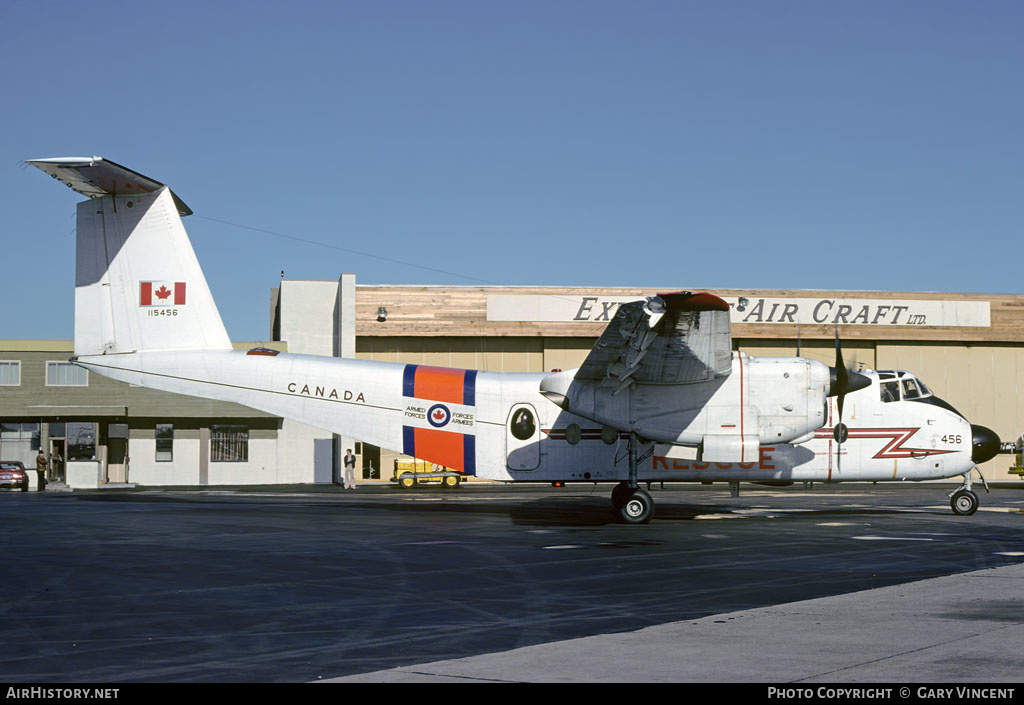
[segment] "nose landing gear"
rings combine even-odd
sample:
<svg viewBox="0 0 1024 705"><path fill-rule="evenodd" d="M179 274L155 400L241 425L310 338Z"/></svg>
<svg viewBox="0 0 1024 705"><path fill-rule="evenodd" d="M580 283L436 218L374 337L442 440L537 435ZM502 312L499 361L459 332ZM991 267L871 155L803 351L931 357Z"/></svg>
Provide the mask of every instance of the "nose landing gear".
<svg viewBox="0 0 1024 705"><path fill-rule="evenodd" d="M971 472L970 471L964 475L964 485L960 488L949 494L951 507L954 514L965 516L973 515L977 510L980 504L978 496L972 490ZM978 471L987 492L989 491L986 480Z"/></svg>
<svg viewBox="0 0 1024 705"><path fill-rule="evenodd" d="M977 496L973 491L962 488L951 494L951 507L953 512L958 515L968 516L975 513L979 505L979 500Z"/></svg>

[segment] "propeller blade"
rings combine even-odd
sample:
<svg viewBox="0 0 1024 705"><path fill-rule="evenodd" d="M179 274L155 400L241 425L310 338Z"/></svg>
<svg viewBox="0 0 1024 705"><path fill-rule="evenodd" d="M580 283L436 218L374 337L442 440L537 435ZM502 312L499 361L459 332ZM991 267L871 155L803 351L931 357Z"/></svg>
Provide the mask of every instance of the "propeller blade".
<svg viewBox="0 0 1024 705"><path fill-rule="evenodd" d="M828 396L836 396L841 417L845 395L871 385L871 379L857 372L850 370L845 366L838 334L838 327L836 327L835 339L836 355L836 364L830 368L831 378Z"/></svg>
<svg viewBox="0 0 1024 705"><path fill-rule="evenodd" d="M837 369L845 370L845 365L843 361L842 352L838 331L838 324L835 324L834 330L834 334L836 357L836 361L835 365Z"/></svg>
<svg viewBox="0 0 1024 705"><path fill-rule="evenodd" d="M831 378L828 396L835 396L838 421L835 425L833 435L838 445L837 450L837 469L841 467L841 446L848 436L847 429L843 422L843 411L846 394L865 388L871 384L870 378L848 369L844 363L838 331L838 323L835 328L835 338L836 360L835 366L830 368Z"/></svg>

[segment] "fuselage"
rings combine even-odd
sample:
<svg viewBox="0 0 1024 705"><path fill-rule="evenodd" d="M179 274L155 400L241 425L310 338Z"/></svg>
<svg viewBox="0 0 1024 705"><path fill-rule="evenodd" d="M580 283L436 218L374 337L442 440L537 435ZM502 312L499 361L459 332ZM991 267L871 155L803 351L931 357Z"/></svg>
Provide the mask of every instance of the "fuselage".
<svg viewBox="0 0 1024 705"><path fill-rule="evenodd" d="M820 363L790 357L756 367L756 358L734 355L734 373L715 389L694 394L684 386L626 393L630 425L605 426L598 420L564 410L539 392L547 374L488 372L282 353L199 350L80 356L77 362L101 374L130 383L183 394L235 402L485 478L509 481L621 481L629 476L624 444L630 430L639 435L640 480L725 481L766 481L923 480L961 475L971 468L971 424L946 405L926 402L930 395L901 395L902 378L883 378L897 373L865 372L872 385L847 395L844 421L850 434L842 446L833 438L833 403L822 404ZM741 460L726 463L709 454L700 441L715 425L740 428L748 422L759 436L754 448L747 447ZM785 389L756 392L758 376L790 380L796 372L803 395ZM650 398L672 392L680 396L675 413L654 417ZM652 428L664 429L667 435L653 438Z"/></svg>

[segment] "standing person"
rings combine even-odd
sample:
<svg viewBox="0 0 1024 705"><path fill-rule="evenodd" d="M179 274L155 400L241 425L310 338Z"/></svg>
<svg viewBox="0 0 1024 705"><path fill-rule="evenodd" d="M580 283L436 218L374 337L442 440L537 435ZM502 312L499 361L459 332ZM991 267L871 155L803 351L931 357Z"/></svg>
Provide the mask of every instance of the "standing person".
<svg viewBox="0 0 1024 705"><path fill-rule="evenodd" d="M344 489L354 489L357 487L355 477L356 456L353 454L351 449L347 449L343 460L344 468Z"/></svg>
<svg viewBox="0 0 1024 705"><path fill-rule="evenodd" d="M45 488L47 477L48 462L45 454L42 448L40 448L36 460L37 484L37 491L43 491Z"/></svg>

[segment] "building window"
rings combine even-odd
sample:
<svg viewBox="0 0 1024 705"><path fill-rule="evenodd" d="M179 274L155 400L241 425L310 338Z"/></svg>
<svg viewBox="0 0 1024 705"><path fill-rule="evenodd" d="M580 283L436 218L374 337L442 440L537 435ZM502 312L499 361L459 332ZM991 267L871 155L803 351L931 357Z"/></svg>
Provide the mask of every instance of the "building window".
<svg viewBox="0 0 1024 705"><path fill-rule="evenodd" d="M248 450L249 432L247 426L237 425L211 425L211 462L248 462Z"/></svg>
<svg viewBox="0 0 1024 705"><path fill-rule="evenodd" d="M7 460L15 460L23 462L26 467L34 467L34 453L40 449L40 423L2 422L0 426L0 459Z"/></svg>
<svg viewBox="0 0 1024 705"><path fill-rule="evenodd" d="M96 459L96 431L94 422L67 422L67 461L84 461Z"/></svg>
<svg viewBox="0 0 1024 705"><path fill-rule="evenodd" d="M46 386L88 386L88 371L84 368L80 367L69 362L49 361L47 365Z"/></svg>
<svg viewBox="0 0 1024 705"><path fill-rule="evenodd" d="M174 428L172 424L157 424L155 433L156 443L156 451L155 460L158 462L168 462L173 461L173 442Z"/></svg>
<svg viewBox="0 0 1024 705"><path fill-rule="evenodd" d="M0 386L20 386L20 361L12 361L2 360L0 363Z"/></svg>

